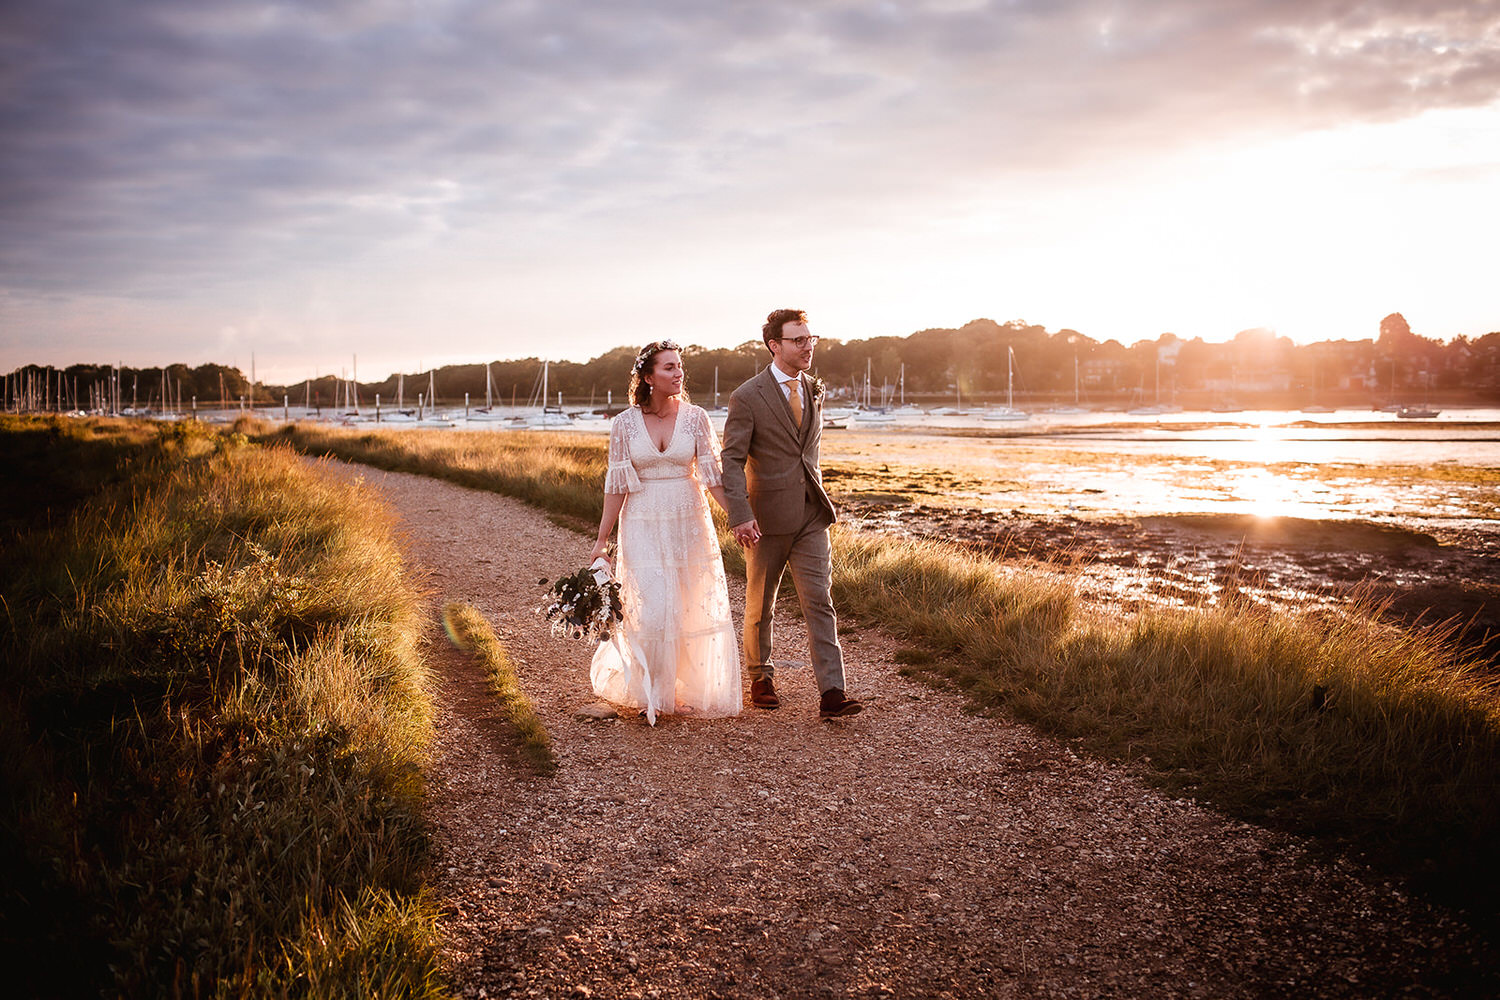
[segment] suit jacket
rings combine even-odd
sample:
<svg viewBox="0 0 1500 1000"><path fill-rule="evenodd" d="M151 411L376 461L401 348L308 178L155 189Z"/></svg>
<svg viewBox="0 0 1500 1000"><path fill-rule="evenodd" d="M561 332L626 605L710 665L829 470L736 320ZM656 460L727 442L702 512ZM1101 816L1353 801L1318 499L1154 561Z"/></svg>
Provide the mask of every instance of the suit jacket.
<svg viewBox="0 0 1500 1000"><path fill-rule="evenodd" d="M831 523L838 515L823 487L819 459L822 423L821 399L810 399L810 384L805 374L799 377L804 384L805 405L801 429L794 423L788 399L769 367L737 388L730 397L721 453L724 486L731 526L754 520L765 534L789 534L801 527L806 518L806 503L809 499L825 508Z"/></svg>

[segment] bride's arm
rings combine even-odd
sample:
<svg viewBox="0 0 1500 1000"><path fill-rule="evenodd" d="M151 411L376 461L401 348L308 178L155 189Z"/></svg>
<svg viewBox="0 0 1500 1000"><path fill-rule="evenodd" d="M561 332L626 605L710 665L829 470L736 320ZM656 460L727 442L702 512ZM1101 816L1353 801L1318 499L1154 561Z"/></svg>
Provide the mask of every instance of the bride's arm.
<svg viewBox="0 0 1500 1000"><path fill-rule="evenodd" d="M613 533L628 494L640 490L641 484L632 464L628 438L627 412L616 417L611 427L607 469L604 486L604 505L596 544L589 557L589 563L603 555L610 537Z"/></svg>
<svg viewBox="0 0 1500 1000"><path fill-rule="evenodd" d="M720 461L718 440L706 411L695 406L694 418L696 422L694 428L696 455L696 467L699 480L718 506L728 514L729 510L727 494L723 484L723 473Z"/></svg>
<svg viewBox="0 0 1500 1000"><path fill-rule="evenodd" d="M589 564L604 554L610 538L613 533L627 494L623 493L609 493L604 495L604 507L596 544L588 559Z"/></svg>

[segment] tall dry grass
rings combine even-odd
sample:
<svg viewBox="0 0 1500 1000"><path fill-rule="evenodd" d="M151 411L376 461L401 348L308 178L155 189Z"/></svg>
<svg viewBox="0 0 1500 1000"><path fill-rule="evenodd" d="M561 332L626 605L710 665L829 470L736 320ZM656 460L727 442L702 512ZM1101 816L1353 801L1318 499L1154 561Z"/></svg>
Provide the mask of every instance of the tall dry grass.
<svg viewBox="0 0 1500 1000"><path fill-rule="evenodd" d="M354 461L384 469L432 476L470 487L517 497L550 511L597 524L602 512L601 486L608 463L606 442L596 436L547 432L425 431L421 429L358 431L290 424L275 430L263 428L257 440L285 442L305 453Z"/></svg>
<svg viewBox="0 0 1500 1000"><path fill-rule="evenodd" d="M287 449L269 450L184 425L157 429L156 450L111 486L115 462L101 452L95 492L61 525L37 517L6 541L3 557L0 704L1 857L7 870L6 941L56 960L11 967L23 994L218 995L441 995L433 902L421 890L427 836L422 814L422 765L432 726L418 649L419 605L393 541L390 519L356 490L322 481Z"/></svg>
<svg viewBox="0 0 1500 1000"><path fill-rule="evenodd" d="M64 517L78 504L108 484L119 482L181 444L190 430L123 419L69 420L53 417L0 414L0 469L5 470L5 488L0 489L0 536Z"/></svg>
<svg viewBox="0 0 1500 1000"><path fill-rule="evenodd" d="M1421 876L1446 895L1479 907L1500 884L1500 867L1486 846L1500 831L1500 687L1481 661L1466 654L1451 629L1403 629L1384 623L1378 607L1362 603L1338 613L1291 614L1245 600L1191 610L1151 608L1129 616L1080 605L1066 578L1019 572L955 546L880 538L847 531L836 533L835 601L840 608L877 621L921 647L909 672L956 684L982 709L1006 712L1101 754L1141 764L1154 780L1246 817L1350 844L1373 859Z"/></svg>
<svg viewBox="0 0 1500 1000"><path fill-rule="evenodd" d="M1339 614L1301 615L1274 611L1245 601L1194 610L1151 609L1131 616L1081 604L1067 579L1014 568L955 546L835 530L834 596L841 613L883 626L912 642L913 673L962 688L980 709L1011 714L1050 732L1079 740L1096 753L1137 764L1154 780L1240 815L1344 843L1400 870L1421 875L1453 898L1484 908L1500 884L1500 864L1488 846L1500 829L1500 693L1447 632L1382 625L1377 607L1357 606ZM457 479L549 506L551 496L574 516L597 519L606 446L602 440L490 434L375 434L297 431L291 440L344 458ZM728 567L743 571L739 549L721 535ZM484 475L475 470L504 466L505 474ZM444 469L452 455L462 468Z"/></svg>

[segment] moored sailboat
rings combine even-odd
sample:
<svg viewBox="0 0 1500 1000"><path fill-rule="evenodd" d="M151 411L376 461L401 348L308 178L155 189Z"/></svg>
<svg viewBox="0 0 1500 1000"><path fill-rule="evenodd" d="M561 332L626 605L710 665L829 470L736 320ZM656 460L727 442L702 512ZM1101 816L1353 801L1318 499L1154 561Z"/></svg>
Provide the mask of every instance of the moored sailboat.
<svg viewBox="0 0 1500 1000"><path fill-rule="evenodd" d="M572 427L573 421L562 409L560 391L558 404L552 406L545 404L549 394L548 381L550 362L544 359L540 397L542 405L541 412L526 418L526 426L541 429Z"/></svg>
<svg viewBox="0 0 1500 1000"><path fill-rule="evenodd" d="M1013 402L1014 350L1008 346L1007 351L1007 404L1003 407L986 409L981 415L982 420L991 422L1006 421L1023 421L1031 418L1029 413L1014 409Z"/></svg>

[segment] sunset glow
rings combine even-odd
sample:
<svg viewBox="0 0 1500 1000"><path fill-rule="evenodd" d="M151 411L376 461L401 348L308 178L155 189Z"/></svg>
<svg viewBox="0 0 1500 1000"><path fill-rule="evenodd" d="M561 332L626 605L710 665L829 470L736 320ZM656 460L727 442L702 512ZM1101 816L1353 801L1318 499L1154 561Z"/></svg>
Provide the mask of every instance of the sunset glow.
<svg viewBox="0 0 1500 1000"><path fill-rule="evenodd" d="M78 19L63 7L27 0L0 13L10 72L0 103L6 163L0 175L0 367L97 361L257 364L263 380L292 380L358 363L372 377L421 366L536 355L579 360L660 334L711 347L751 341L770 307L807 307L821 336L854 339L1011 318L1128 343L1169 332L1216 342L1258 326L1298 341L1374 338L1381 317L1400 310L1418 334L1443 340L1500 329L1491 273L1500 202L1500 23L1491 4L1245 4L1225 13L1198 3L1064 3L1025 9L976 3L769 3L705 13L640 0L610 6L433 4L421 8L139 4Z"/></svg>

